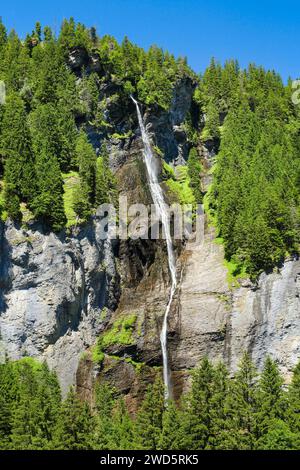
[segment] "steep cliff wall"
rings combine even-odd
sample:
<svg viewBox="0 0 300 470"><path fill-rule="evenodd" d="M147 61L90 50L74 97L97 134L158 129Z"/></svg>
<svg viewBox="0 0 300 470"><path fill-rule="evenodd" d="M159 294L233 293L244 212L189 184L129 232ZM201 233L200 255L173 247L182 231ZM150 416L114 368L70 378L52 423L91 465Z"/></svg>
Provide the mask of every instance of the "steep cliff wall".
<svg viewBox="0 0 300 470"><path fill-rule="evenodd" d="M256 286L244 280L239 288L229 288L222 247L214 242L214 229L207 227L204 242L198 245L191 244L187 246L178 263L181 269L181 280L178 296L178 308L170 323L170 333L169 343L174 382L179 392L188 384L186 380L187 372L198 364L202 357L206 355L214 361L224 360L233 373L244 351L248 351L256 365L261 369L266 356L269 355L277 361L287 381L291 372L300 356L300 301L299 297L300 279L300 260L287 260L281 270L268 275L262 273Z"/></svg>
<svg viewBox="0 0 300 470"><path fill-rule="evenodd" d="M26 230L9 222L1 225L0 278L0 317L1 351L14 359L27 354L45 360L57 371L64 390L76 381L81 394L89 398L95 380L108 380L125 393L128 404L133 408L162 363L159 335L170 287L165 245L162 241L140 240L128 240L111 243L99 239L99 221L95 217L87 227L75 229L70 235L47 233L35 224ZM224 359L233 372L244 350L248 350L259 368L267 353L277 359L286 377L299 357L300 347L300 260L288 260L280 271L261 276L256 286L245 280L240 288L229 288L223 258L222 246L215 244L213 230L207 226L204 244L177 246L177 271L179 283L169 318L169 346L173 385L176 397L187 386L189 372L206 355L215 360ZM133 131L126 139L113 136L109 139L110 162L117 178L120 195L127 195L129 203L151 203L142 158L142 145L137 124L134 107L129 103L111 101L111 95L117 91L104 83L101 97L106 103L107 120L116 132ZM183 123L190 108L193 85L191 81L178 82L170 112L146 110L145 120L154 145L160 148L168 162L183 163L187 156L189 144ZM133 318L130 340L106 342L104 361L98 363L92 358L91 348L101 333L111 331L127 317ZM99 148L104 135L91 126L87 131L95 148ZM208 151L204 158L211 158ZM209 182L204 179L203 188Z"/></svg>
<svg viewBox="0 0 300 470"><path fill-rule="evenodd" d="M119 282L111 244L98 239L98 224L96 219L76 236L68 237L64 235L58 236L37 230L26 230L17 227L8 222L2 229L1 252L1 304L0 325L2 352L15 359L28 355L44 359L57 371L64 389L74 382L80 354L92 343L108 321L111 311L117 306L119 287Z"/></svg>

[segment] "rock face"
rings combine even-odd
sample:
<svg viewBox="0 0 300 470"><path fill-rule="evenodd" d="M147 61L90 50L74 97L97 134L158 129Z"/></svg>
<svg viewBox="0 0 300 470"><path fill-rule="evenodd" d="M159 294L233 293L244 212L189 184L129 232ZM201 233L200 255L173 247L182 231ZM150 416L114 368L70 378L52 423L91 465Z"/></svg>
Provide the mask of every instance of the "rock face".
<svg viewBox="0 0 300 470"><path fill-rule="evenodd" d="M223 248L214 242L213 230L208 228L203 244L187 246L179 261L181 265L181 280L178 296L178 313L171 318L169 344L175 389L181 391L188 383L186 379L187 371L197 365L203 356L208 356L212 361L224 360L231 372L235 371L244 351L248 351L256 365L261 369L267 354L277 361L287 381L293 368L300 357L300 260L288 260L279 272L261 275L256 286L244 281L244 287L229 289L226 277L226 270L223 264Z"/></svg>
<svg viewBox="0 0 300 470"><path fill-rule="evenodd" d="M144 117L148 133L152 135L154 144L158 146L162 151L164 155L164 159L169 163L177 165L185 164L188 156L189 145L188 145L184 122L187 115L191 108L192 95L195 85L189 78L178 83L174 91L174 95L171 107L169 113L157 111L154 115L146 113Z"/></svg>
<svg viewBox="0 0 300 470"><path fill-rule="evenodd" d="M292 369L300 359L300 260L291 260L286 262L280 272L269 275L264 274L260 277L257 290L242 288L235 293L231 321L231 337L228 350L231 367L235 370L237 363L237 354L243 347L249 350L255 363L261 368L264 358L268 355L272 356L278 363L284 375L289 378Z"/></svg>
<svg viewBox="0 0 300 470"><path fill-rule="evenodd" d="M64 390L74 381L80 355L84 349L94 342L97 335L108 320L110 312L116 307L118 299L118 281L112 249L108 241L97 240L98 225L95 221L75 237L58 237L52 233L46 234L36 230L23 231L8 222L3 229L1 244L1 304L0 325L2 348L11 358L16 359L24 355L28 355L44 359L56 370Z"/></svg>

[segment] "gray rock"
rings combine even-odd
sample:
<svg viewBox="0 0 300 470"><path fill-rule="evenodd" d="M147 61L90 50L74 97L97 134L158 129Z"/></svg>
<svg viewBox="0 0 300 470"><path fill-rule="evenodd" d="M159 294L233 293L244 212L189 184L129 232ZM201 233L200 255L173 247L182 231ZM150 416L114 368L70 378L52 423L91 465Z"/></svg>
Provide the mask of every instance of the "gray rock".
<svg viewBox="0 0 300 470"><path fill-rule="evenodd" d="M279 273L262 274L255 289L251 282L243 280L241 288L229 289L226 277L227 273L223 263L223 248L215 243L212 229L208 229L203 245L188 246L182 256L184 258L179 289L179 314L170 318L170 330L173 334L169 339L171 366L174 372L195 367L206 354L212 361L225 360L232 373L235 372L244 351L248 351L257 367L261 370L265 359L269 354L277 363L288 382L293 368L300 358L300 260L287 260Z"/></svg>
<svg viewBox="0 0 300 470"><path fill-rule="evenodd" d="M72 48L69 53L68 60L68 64L70 68L74 71L80 71L81 68L85 66L89 63L89 57L87 52L85 48L77 46Z"/></svg>
<svg viewBox="0 0 300 470"><path fill-rule="evenodd" d="M0 328L2 343L8 356L16 360L25 354L47 361L51 367L57 371L64 391L74 382L80 353L91 345L109 318L109 312L116 306L118 295L118 282L112 248L108 241L98 240L98 222L96 221L77 235L69 238L59 237L52 233L47 234L37 231L26 231L18 229L11 223L7 223L3 233L1 256L2 280L5 271L5 282L1 284L1 300Z"/></svg>

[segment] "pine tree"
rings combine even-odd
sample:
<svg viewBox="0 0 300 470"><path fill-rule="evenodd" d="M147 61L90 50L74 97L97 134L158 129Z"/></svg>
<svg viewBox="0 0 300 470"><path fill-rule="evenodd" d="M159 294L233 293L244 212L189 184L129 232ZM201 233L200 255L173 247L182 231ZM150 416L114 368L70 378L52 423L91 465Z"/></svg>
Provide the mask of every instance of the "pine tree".
<svg viewBox="0 0 300 470"><path fill-rule="evenodd" d="M2 70L2 79L4 80L6 88L6 92L9 94L19 90L23 82L24 77L20 75L19 64L19 58L21 50L21 42L18 36L13 29L9 34L7 38L6 43L4 49L2 46L3 55L1 60L2 64L1 68Z"/></svg>
<svg viewBox="0 0 300 470"><path fill-rule="evenodd" d="M95 205L98 206L102 204L108 203L117 204L116 185L116 181L114 176L109 166L109 157L107 148L104 144L101 149L101 156L97 158L96 176L95 199Z"/></svg>
<svg viewBox="0 0 300 470"><path fill-rule="evenodd" d="M35 27L35 29L34 34L37 39L40 43L41 40L41 37L42 31L40 22L36 22Z"/></svg>
<svg viewBox="0 0 300 470"><path fill-rule="evenodd" d="M207 106L206 113L205 126L202 133L202 137L204 141L212 139L218 139L220 136L219 125L220 127L219 113L213 101L210 101Z"/></svg>
<svg viewBox="0 0 300 470"><path fill-rule="evenodd" d="M2 122L1 143L1 147L0 152L5 163L4 180L7 187L8 194L15 194L21 200L30 200L32 196L32 185L34 172L30 133L27 124L27 118L24 103L20 97L16 94L12 94L7 98ZM10 205L8 198L7 205Z"/></svg>
<svg viewBox="0 0 300 470"><path fill-rule="evenodd" d="M12 423L14 406L17 396L17 380L11 363L6 360L4 364L0 364L0 450L10 449L11 445L11 439Z"/></svg>
<svg viewBox="0 0 300 470"><path fill-rule="evenodd" d="M81 131L77 139L75 153L76 151L76 161L79 167L79 173L82 184L87 190L88 201L93 204L95 197L96 165L97 157L95 152L92 146L88 141L87 135L82 131Z"/></svg>
<svg viewBox="0 0 300 470"><path fill-rule="evenodd" d="M64 109L62 104L58 107L50 102L46 104L40 105L30 114L30 125L34 151L36 155L44 149L49 155L50 153L56 157L60 165L61 171L67 171L70 166L72 157L75 150L74 139L75 141L76 133L74 120L69 111Z"/></svg>
<svg viewBox="0 0 300 470"><path fill-rule="evenodd" d="M53 33L50 27L49 26L45 26L43 30L44 40L44 42L51 42L53 39Z"/></svg>
<svg viewBox="0 0 300 470"><path fill-rule="evenodd" d="M170 401L167 406L165 410L163 415L162 430L158 444L158 449L165 450L177 450L181 449L182 433L181 434L182 422L182 417L180 412L173 401Z"/></svg>
<svg viewBox="0 0 300 470"><path fill-rule="evenodd" d="M299 449L299 435L292 432L289 426L285 421L278 419L271 419L268 424L268 430L258 441L257 445L257 449L262 450L292 450Z"/></svg>
<svg viewBox="0 0 300 470"><path fill-rule="evenodd" d="M95 407L96 409L95 426L93 441L93 448L99 450L106 450L110 449L111 443L114 439L113 438L113 428L112 424L113 420L113 411L115 407L116 403L115 394L115 390L107 384L97 384L95 390Z"/></svg>
<svg viewBox="0 0 300 470"><path fill-rule="evenodd" d="M62 24L58 40L59 47L61 52L62 56L66 57L70 49L76 45L75 34L76 25L73 17L72 16L69 20L65 19Z"/></svg>
<svg viewBox="0 0 300 470"><path fill-rule="evenodd" d="M300 363L299 361L293 371L292 381L288 389L288 419L292 430L300 435Z"/></svg>
<svg viewBox="0 0 300 470"><path fill-rule="evenodd" d="M232 436L228 424L232 415L232 408L229 397L231 390L228 370L223 363L219 363L214 369L213 388L213 393L210 402L211 411L210 412L211 419L210 434L208 441L207 448L212 449L225 449L232 448Z"/></svg>
<svg viewBox="0 0 300 470"><path fill-rule="evenodd" d="M143 402L137 417L135 429L135 442L138 449L148 449L155 450L159 448L159 444L163 423L163 415L165 407L164 400L164 388L160 377L158 375L153 385L149 386Z"/></svg>
<svg viewBox="0 0 300 470"><path fill-rule="evenodd" d="M18 222L21 221L22 216L20 208L20 203L21 201L16 187L14 183L10 183L10 181L14 181L14 162L11 157L6 163L5 174L4 199L4 207L8 217Z"/></svg>
<svg viewBox="0 0 300 470"><path fill-rule="evenodd" d="M188 173L190 180L190 187L192 188L195 198L196 203L200 204L203 199L203 195L201 189L201 178L200 173L201 175L202 168L198 154L196 149L192 148L189 153L187 164L188 168Z"/></svg>
<svg viewBox="0 0 300 470"><path fill-rule="evenodd" d="M31 206L33 210L35 217L42 220L46 225L50 225L55 231L61 230L64 226L66 222L66 217L64 212L63 189L63 181L58 162L54 155L46 153L45 149L42 149L40 153L36 157L36 163L35 167L36 177L36 183L37 191Z"/></svg>
<svg viewBox="0 0 300 470"><path fill-rule="evenodd" d="M65 66L60 56L59 56L56 44L54 40L49 40L42 46L40 45L34 48L32 54L32 66L34 73L32 78L33 84L33 90L34 94L33 99L33 103L36 105L40 104L53 103L57 102L57 90L59 83L64 80L65 74L66 76Z"/></svg>
<svg viewBox="0 0 300 470"><path fill-rule="evenodd" d="M74 185L72 199L72 206L74 211L78 217L82 221L87 221L90 216L92 212L92 206L90 200L90 195L89 188L87 184L81 181L80 181Z"/></svg>
<svg viewBox="0 0 300 470"><path fill-rule="evenodd" d="M257 436L257 379L257 373L249 355L245 352L240 363L238 372L236 373L230 395L230 404L231 412L229 417L230 421L230 425L229 427L234 448L239 449L254 449Z"/></svg>
<svg viewBox="0 0 300 470"><path fill-rule="evenodd" d="M54 444L54 447L58 449L71 450L88 450L92 448L92 439L93 419L91 415L89 407L87 403L82 403L76 395L74 389L71 387L67 397L63 403L58 420Z"/></svg>
<svg viewBox="0 0 300 470"><path fill-rule="evenodd" d="M7 39L7 32L5 27L3 23L1 17L0 19L0 51L6 45Z"/></svg>
<svg viewBox="0 0 300 470"><path fill-rule="evenodd" d="M32 366L27 362L21 362L18 366L18 370L19 396L14 410L12 422L12 430L11 437L13 449L18 450L27 450L41 448L33 442L38 435L38 426L36 412L37 412L35 399L37 392L37 381Z"/></svg>
<svg viewBox="0 0 300 470"><path fill-rule="evenodd" d="M46 363L43 363L37 374L37 382L38 386L35 401L36 410L35 415L38 424L39 430L37 438L35 440L35 444L38 444L40 448L47 449L51 449L53 445L53 441L55 436L55 431L59 415L61 399L61 392L57 377L54 372L50 372L49 368Z"/></svg>
<svg viewBox="0 0 300 470"><path fill-rule="evenodd" d="M191 410L193 417L195 428L195 441L197 441L197 448L205 448L209 438L211 422L210 406L213 390L213 382L214 372L211 363L206 356L202 361L200 367L195 370L193 374L191 397Z"/></svg>
<svg viewBox="0 0 300 470"><path fill-rule="evenodd" d="M109 446L111 450L130 450L134 449L134 429L133 422L128 413L124 400L121 397L118 401L112 417L112 428Z"/></svg>
<svg viewBox="0 0 300 470"><path fill-rule="evenodd" d="M274 420L281 419L284 417L286 410L286 402L282 387L283 385L283 379L280 374L277 364L268 356L265 361L263 371L260 378L259 385L259 401L258 422L259 432L261 436L268 432L270 423Z"/></svg>

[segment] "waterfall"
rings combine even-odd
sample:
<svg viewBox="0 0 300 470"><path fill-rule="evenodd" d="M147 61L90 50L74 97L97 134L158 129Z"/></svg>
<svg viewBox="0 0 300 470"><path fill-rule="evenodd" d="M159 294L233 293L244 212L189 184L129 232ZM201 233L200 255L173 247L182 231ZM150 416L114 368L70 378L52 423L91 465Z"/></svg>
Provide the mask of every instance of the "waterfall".
<svg viewBox="0 0 300 470"><path fill-rule="evenodd" d="M163 376L165 388L165 399L168 400L170 396L170 383L168 359L167 340L167 331L168 317L176 287L176 264L171 235L169 221L168 208L164 200L163 192L157 178L155 162L148 136L145 128L139 106L136 100L132 97L131 97L136 106L138 119L144 146L144 158L147 171L149 184L152 197L155 207L163 226L166 240L168 257L168 264L171 277L171 289L168 304L164 316L160 339L162 351L163 363Z"/></svg>

